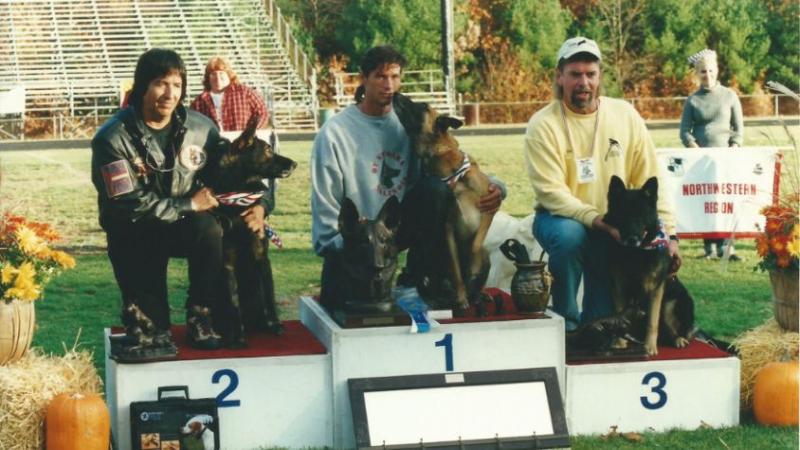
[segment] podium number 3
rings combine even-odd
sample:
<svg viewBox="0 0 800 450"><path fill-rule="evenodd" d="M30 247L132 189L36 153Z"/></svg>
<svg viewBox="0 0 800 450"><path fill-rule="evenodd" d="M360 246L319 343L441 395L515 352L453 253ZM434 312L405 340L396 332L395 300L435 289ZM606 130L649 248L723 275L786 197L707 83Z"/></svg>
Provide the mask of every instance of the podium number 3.
<svg viewBox="0 0 800 450"><path fill-rule="evenodd" d="M446 333L444 338L439 341L435 342L435 347L440 347L440 346L445 348L445 363L446 371L450 372L454 371L453 356L453 341L451 333Z"/></svg>
<svg viewBox="0 0 800 450"><path fill-rule="evenodd" d="M660 372L655 371L647 374L643 377L642 382L643 385L650 387L651 393L655 394L658 399L654 402L650 400L649 396L640 396L641 405L647 409L654 410L661 408L667 403L667 394L664 390L666 383L666 378L664 374ZM655 380L655 385L650 386L651 380Z"/></svg>
<svg viewBox="0 0 800 450"><path fill-rule="evenodd" d="M238 400L232 400L226 399L229 395L235 391L239 384L238 375L233 369L222 369L215 372L212 376L212 384L218 384L222 377L227 377L229 381L227 386L216 398L216 403L218 407L239 407L241 402Z"/></svg>

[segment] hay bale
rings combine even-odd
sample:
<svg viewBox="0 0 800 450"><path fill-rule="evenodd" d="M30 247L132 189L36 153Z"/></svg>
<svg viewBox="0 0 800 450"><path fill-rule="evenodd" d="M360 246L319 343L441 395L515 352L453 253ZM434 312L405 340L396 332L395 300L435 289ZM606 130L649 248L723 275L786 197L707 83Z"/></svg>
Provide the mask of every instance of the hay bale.
<svg viewBox="0 0 800 450"><path fill-rule="evenodd" d="M768 363L785 360L797 360L800 340L800 334L782 329L774 318L770 318L766 323L742 334L733 341L733 346L737 349L741 362L740 378L741 382L740 397L740 408L747 409L752 408L752 396L754 383L758 371Z"/></svg>
<svg viewBox="0 0 800 450"><path fill-rule="evenodd" d="M47 407L52 398L61 393L74 391L100 393L102 388L102 381L92 363L91 353L84 351L78 352L74 349L67 351L64 356L46 356L34 349L16 363L0 366L0 433L0 450L32 450L43 448L44 437L43 423Z"/></svg>

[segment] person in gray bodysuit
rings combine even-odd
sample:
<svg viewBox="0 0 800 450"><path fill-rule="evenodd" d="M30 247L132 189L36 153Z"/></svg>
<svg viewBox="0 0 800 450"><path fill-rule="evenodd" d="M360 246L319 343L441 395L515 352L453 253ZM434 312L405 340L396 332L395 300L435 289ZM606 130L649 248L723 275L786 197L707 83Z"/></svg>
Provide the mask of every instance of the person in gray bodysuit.
<svg viewBox="0 0 800 450"><path fill-rule="evenodd" d="M718 75L717 54L713 50L705 49L688 58L689 64L693 66L701 84L700 88L688 97L684 105L680 126L680 137L684 146L692 148L705 147L740 147L743 141L743 117L741 104L736 93L731 89L720 84L717 79ZM729 246L729 239L704 239L704 258L709 259L713 258L712 244L716 244L716 257L724 257L724 249ZM730 245L730 261L737 261L741 259L734 253L734 247Z"/></svg>

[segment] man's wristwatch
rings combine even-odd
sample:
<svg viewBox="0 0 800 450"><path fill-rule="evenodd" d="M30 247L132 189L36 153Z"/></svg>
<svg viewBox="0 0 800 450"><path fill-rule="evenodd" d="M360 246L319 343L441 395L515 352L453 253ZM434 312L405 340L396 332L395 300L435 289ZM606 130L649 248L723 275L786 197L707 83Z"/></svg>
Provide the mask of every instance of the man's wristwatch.
<svg viewBox="0 0 800 450"><path fill-rule="evenodd" d="M669 238L670 242L671 241L679 242L680 241L677 235L670 235Z"/></svg>

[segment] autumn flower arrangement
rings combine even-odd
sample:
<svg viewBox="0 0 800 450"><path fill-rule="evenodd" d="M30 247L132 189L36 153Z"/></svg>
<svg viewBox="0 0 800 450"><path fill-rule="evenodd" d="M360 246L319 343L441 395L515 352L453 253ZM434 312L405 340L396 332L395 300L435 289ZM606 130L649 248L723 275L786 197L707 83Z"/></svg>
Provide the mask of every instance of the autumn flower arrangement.
<svg viewBox="0 0 800 450"><path fill-rule="evenodd" d="M783 269L798 270L798 258L800 254L800 224L798 218L798 205L800 201L800 194L795 193L776 204L764 207L760 212L767 219L763 233L757 237L756 242L757 251L761 259L755 268L766 271L776 269Z"/></svg>
<svg viewBox="0 0 800 450"><path fill-rule="evenodd" d="M25 301L32 301L41 298L45 285L61 271L75 266L75 260L65 252L53 249L49 246L60 238L58 233L48 224L31 221L21 216L5 213L0 218L0 299L7 301L14 299Z"/></svg>

